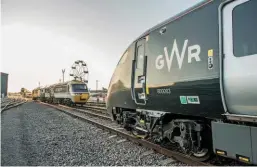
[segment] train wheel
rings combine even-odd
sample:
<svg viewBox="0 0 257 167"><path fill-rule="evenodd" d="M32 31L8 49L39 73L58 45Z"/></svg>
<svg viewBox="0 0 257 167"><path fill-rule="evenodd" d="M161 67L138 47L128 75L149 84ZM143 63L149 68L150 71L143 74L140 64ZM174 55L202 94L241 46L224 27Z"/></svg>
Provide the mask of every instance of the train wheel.
<svg viewBox="0 0 257 167"><path fill-rule="evenodd" d="M133 126L132 124L131 133L138 138L144 139L147 138L149 133L148 132L146 129L145 125L144 127L144 121L142 124L139 120L139 122L136 120L135 119Z"/></svg>
<svg viewBox="0 0 257 167"><path fill-rule="evenodd" d="M194 152L193 155L193 156L198 159L196 160L204 161L208 159L209 159L212 154L212 136L211 127L207 125L204 129L201 134L202 138L202 149L197 151L198 152Z"/></svg>
<svg viewBox="0 0 257 167"><path fill-rule="evenodd" d="M204 161L208 159L209 159L210 155L210 151L208 149L204 148L203 149L197 152L194 152L193 155L198 161Z"/></svg>
<svg viewBox="0 0 257 167"><path fill-rule="evenodd" d="M148 133L144 131L136 129L137 128L132 128L131 133L136 137L142 139L144 139L148 137Z"/></svg>

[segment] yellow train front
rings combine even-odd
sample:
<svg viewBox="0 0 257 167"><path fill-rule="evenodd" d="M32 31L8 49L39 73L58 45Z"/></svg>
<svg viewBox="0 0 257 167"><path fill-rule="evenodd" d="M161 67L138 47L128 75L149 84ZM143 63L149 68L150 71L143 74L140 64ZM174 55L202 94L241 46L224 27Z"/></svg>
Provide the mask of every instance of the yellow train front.
<svg viewBox="0 0 257 167"><path fill-rule="evenodd" d="M38 88L40 87L36 88L33 90L32 91L32 100L38 100L40 97L40 88Z"/></svg>
<svg viewBox="0 0 257 167"><path fill-rule="evenodd" d="M90 96L89 97L89 92L86 84L81 82L71 82L69 88L70 86L70 90L71 100L74 104L85 104L88 100Z"/></svg>

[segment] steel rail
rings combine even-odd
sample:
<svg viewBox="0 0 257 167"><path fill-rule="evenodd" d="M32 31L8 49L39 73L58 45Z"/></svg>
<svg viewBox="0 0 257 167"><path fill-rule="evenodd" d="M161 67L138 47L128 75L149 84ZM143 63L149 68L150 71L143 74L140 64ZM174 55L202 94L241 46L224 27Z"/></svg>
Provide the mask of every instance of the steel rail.
<svg viewBox="0 0 257 167"><path fill-rule="evenodd" d="M23 104L27 102L28 101L24 101L20 102L13 103L11 104L12 105L8 104L3 108L1 109L1 113L3 113L5 111L18 106ZM6 106L10 105L9 106L9 107Z"/></svg>
<svg viewBox="0 0 257 167"><path fill-rule="evenodd" d="M99 102L89 101L87 103L91 104L89 103L94 104L101 104L105 105L107 103L103 102Z"/></svg>
<svg viewBox="0 0 257 167"><path fill-rule="evenodd" d="M4 111L6 107L12 103L12 101L7 102L7 104L3 108L1 108L1 112ZM2 106L1 107L2 107Z"/></svg>
<svg viewBox="0 0 257 167"><path fill-rule="evenodd" d="M86 105L89 106L104 106L105 108L106 104L107 103L102 103L92 102L86 102Z"/></svg>
<svg viewBox="0 0 257 167"><path fill-rule="evenodd" d="M74 110L82 113L98 117L105 119L107 119L111 120L111 117L101 114L98 114L90 111L77 108L67 107L69 106L61 105L59 104L58 106L71 110L73 110L74 112Z"/></svg>
<svg viewBox="0 0 257 167"><path fill-rule="evenodd" d="M69 115L85 121L90 123L102 129L103 129L127 139L133 142L137 143L146 147L150 149L152 149L159 153L175 159L181 162L185 163L189 165L196 166L210 166L210 164L198 161L197 161L186 155L164 148L159 145L153 143L142 139L139 139L127 133L121 131L109 126L96 122L96 121L89 118L86 118L76 114L75 112L70 112L69 110L71 109L65 110L66 106L65 107L58 105L58 106L46 103L40 102L42 104L47 105L58 110L63 112ZM79 111L75 109L72 109L72 111Z"/></svg>
<svg viewBox="0 0 257 167"><path fill-rule="evenodd" d="M92 111L96 111L96 112L104 114L105 112L106 114L106 108L100 108L96 106L85 106L81 107L83 109L87 109Z"/></svg>

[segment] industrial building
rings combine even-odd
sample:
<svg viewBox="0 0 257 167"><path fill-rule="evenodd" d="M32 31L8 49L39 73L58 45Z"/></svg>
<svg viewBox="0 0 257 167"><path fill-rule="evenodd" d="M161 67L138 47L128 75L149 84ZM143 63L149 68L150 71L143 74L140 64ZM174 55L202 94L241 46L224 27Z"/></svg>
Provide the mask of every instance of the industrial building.
<svg viewBox="0 0 257 167"><path fill-rule="evenodd" d="M1 72L1 97L2 97L5 96L3 97L7 96L8 88L8 74L6 73Z"/></svg>

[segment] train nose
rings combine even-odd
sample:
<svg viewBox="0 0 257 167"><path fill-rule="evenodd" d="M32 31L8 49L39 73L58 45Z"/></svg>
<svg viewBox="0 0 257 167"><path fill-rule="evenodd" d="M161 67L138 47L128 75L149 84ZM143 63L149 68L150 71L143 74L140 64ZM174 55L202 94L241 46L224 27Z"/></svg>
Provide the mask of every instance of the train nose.
<svg viewBox="0 0 257 167"><path fill-rule="evenodd" d="M80 95L80 99L85 100L87 100L89 96L89 94L88 93L84 93Z"/></svg>
<svg viewBox="0 0 257 167"><path fill-rule="evenodd" d="M76 93L74 97L73 95L73 102L78 103L84 103L88 100L89 96L89 94L87 93Z"/></svg>

